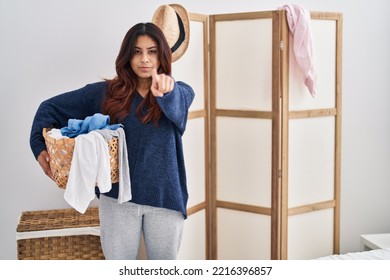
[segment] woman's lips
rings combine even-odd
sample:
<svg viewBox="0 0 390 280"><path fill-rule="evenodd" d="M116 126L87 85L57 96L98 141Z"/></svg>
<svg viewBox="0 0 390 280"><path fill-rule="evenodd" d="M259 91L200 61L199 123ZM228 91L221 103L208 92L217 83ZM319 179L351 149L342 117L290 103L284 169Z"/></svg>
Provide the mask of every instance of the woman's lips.
<svg viewBox="0 0 390 280"><path fill-rule="evenodd" d="M153 68L149 67L140 67L139 69L143 72L148 72Z"/></svg>

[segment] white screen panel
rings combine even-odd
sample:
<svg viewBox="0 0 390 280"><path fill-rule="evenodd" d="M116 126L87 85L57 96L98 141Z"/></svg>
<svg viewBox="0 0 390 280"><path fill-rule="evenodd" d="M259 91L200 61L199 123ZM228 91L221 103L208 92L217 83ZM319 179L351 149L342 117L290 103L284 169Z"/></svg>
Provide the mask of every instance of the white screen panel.
<svg viewBox="0 0 390 280"><path fill-rule="evenodd" d="M272 160L272 120L222 117L217 117L217 199L222 200L266 207L271 207L271 182Z"/></svg>
<svg viewBox="0 0 390 280"><path fill-rule="evenodd" d="M295 260L311 259L333 254L333 209L322 210L298 215L289 216L288 221L288 259L297 259Z"/></svg>
<svg viewBox="0 0 390 280"><path fill-rule="evenodd" d="M317 92L316 97L312 97L304 84L304 79L301 71L298 66L290 45L290 77L289 81L290 89L290 96L289 100L290 106L290 110L303 110L308 109L331 108L335 108L336 76L336 22L329 20L311 20L312 32L312 37L314 52L314 61L317 74Z"/></svg>
<svg viewBox="0 0 390 280"><path fill-rule="evenodd" d="M218 259L248 259L270 259L271 239L271 220L270 216L263 215L245 212L236 211L225 209L218 209L217 216L218 214Z"/></svg>
<svg viewBox="0 0 390 280"><path fill-rule="evenodd" d="M178 260L204 260L206 257L206 232L205 227L206 223L205 216L205 210L202 210L188 217L184 224L184 228L182 240L178 256Z"/></svg>
<svg viewBox="0 0 390 280"><path fill-rule="evenodd" d="M227 22L216 22L216 86L217 90L216 99L216 107L220 109L248 109L266 111L272 111L272 19L259 19L257 20L242 20Z"/></svg>
<svg viewBox="0 0 390 280"><path fill-rule="evenodd" d="M203 49L204 51L203 27L203 23L199 22L191 21L190 26L191 29L189 45L187 50L185 54L178 60L172 64L172 74L176 81L183 81L190 85L193 89L195 93L195 98L190 108L191 111L204 109L204 63L205 63L204 58Z"/></svg>
<svg viewBox="0 0 390 280"><path fill-rule="evenodd" d="M324 117L320 118L298 119L290 120L289 137L289 178L288 182L289 194L288 192L289 207L293 207L333 199L334 195L334 179L335 133L335 117Z"/></svg>
<svg viewBox="0 0 390 280"><path fill-rule="evenodd" d="M188 120L186 130L183 136L183 144L187 177L187 182L189 195L188 208L205 201L205 167L206 163L205 156L205 131L204 118L199 118L197 119L192 119Z"/></svg>

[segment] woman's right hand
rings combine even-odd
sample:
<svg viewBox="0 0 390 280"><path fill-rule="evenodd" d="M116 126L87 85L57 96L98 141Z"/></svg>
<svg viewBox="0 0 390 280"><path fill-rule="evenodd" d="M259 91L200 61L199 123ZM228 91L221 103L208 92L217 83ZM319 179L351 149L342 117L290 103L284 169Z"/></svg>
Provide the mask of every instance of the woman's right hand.
<svg viewBox="0 0 390 280"><path fill-rule="evenodd" d="M48 152L45 150L44 150L38 155L37 160L45 174L52 179L52 174L51 169L49 164L50 158Z"/></svg>

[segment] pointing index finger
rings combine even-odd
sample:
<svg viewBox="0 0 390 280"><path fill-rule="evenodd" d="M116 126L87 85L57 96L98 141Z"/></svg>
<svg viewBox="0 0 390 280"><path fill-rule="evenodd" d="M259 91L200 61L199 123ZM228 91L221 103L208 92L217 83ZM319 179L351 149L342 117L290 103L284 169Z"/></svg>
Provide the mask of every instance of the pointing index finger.
<svg viewBox="0 0 390 280"><path fill-rule="evenodd" d="M152 70L152 79L158 81L159 79L158 72L157 74L157 70L158 69L154 68Z"/></svg>

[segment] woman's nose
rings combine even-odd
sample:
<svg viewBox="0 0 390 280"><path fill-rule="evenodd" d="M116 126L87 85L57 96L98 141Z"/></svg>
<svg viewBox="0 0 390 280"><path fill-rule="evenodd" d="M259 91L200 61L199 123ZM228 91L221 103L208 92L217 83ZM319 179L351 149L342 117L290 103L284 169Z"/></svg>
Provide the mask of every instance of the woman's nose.
<svg viewBox="0 0 390 280"><path fill-rule="evenodd" d="M147 55L143 55L142 60L141 59L142 63L148 63L149 61L149 59Z"/></svg>

